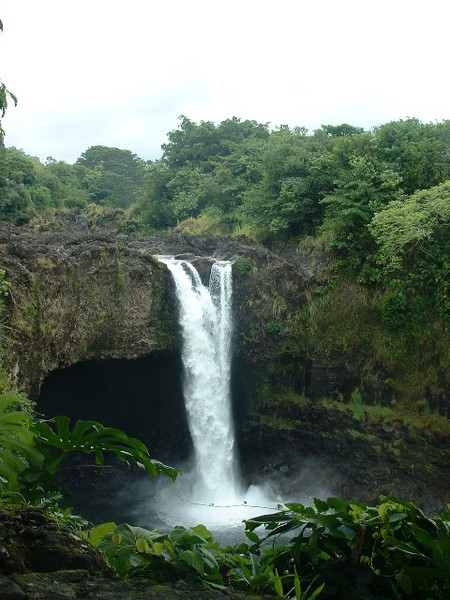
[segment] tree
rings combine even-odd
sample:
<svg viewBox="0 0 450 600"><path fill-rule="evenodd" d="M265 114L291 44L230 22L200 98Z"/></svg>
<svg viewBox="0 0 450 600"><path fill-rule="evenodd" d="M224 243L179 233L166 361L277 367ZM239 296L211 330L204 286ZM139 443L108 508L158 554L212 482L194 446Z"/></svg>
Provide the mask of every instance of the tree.
<svg viewBox="0 0 450 600"><path fill-rule="evenodd" d="M112 206L118 208L126 208L135 202L143 184L145 168L145 162L130 151L102 146L94 146L86 150L76 162L76 166L84 167L88 171L80 171L81 175L85 174L84 183L93 203ZM92 172L97 176L91 177Z"/></svg>
<svg viewBox="0 0 450 600"><path fill-rule="evenodd" d="M4 116L8 105L8 100L11 99L16 107L17 103L17 97L11 92L7 89L5 84L0 80L0 141L0 145L4 144L3 143L4 137L5 134L1 124L1 120ZM0 19L0 31L3 31L3 24Z"/></svg>
<svg viewBox="0 0 450 600"><path fill-rule="evenodd" d="M271 237L288 237L313 233L321 218L322 208L319 201L328 186L326 174L319 166L322 149L316 144L316 140L306 135L306 131L300 128L291 130L285 125L274 131L261 149L261 179L253 186L248 188L243 195L244 200L241 213L245 219L250 219L255 223L267 229Z"/></svg>
<svg viewBox="0 0 450 600"><path fill-rule="evenodd" d="M217 204L220 193L220 189L211 173L205 173L200 168L191 166L190 163L186 163L182 168L178 170L167 186L172 198L172 208L174 216L178 222L191 217L197 217L206 206Z"/></svg>
<svg viewBox="0 0 450 600"><path fill-rule="evenodd" d="M49 157L44 166L40 165L37 169L37 180L50 191L51 199L51 207L56 208L63 207L70 208L86 206L90 200L86 182L89 178L89 170L76 165L71 165L63 161L57 161Z"/></svg>
<svg viewBox="0 0 450 600"><path fill-rule="evenodd" d="M321 129L325 132L327 136L332 137L350 136L357 135L364 133L364 129L359 127L355 127L348 124L342 124L337 126L329 125L322 125Z"/></svg>
<svg viewBox="0 0 450 600"><path fill-rule="evenodd" d="M183 167L187 163L206 172L211 172L222 158L232 153L236 146L249 139L265 139L269 137L268 127L249 120L243 121L235 117L226 120L217 125L209 121L201 121L198 125L185 116L181 115L179 128L168 133L169 142L162 145L163 152L162 161L173 171Z"/></svg>
<svg viewBox="0 0 450 600"><path fill-rule="evenodd" d="M404 289L408 289L416 295L429 297L437 307L445 312L450 310L449 284L450 278L450 180L427 190L417 191L403 201L399 200L393 202L374 215L369 227L377 243L379 262L390 277L405 282Z"/></svg>
<svg viewBox="0 0 450 600"><path fill-rule="evenodd" d="M33 200L31 191L35 181L35 166L33 160L24 153L14 148L7 149L0 147L0 163L1 167L0 184L0 219L18 225L26 223L33 216Z"/></svg>
<svg viewBox="0 0 450 600"><path fill-rule="evenodd" d="M412 118L385 124L375 129L373 137L373 148L377 158L399 174L402 179L402 187L407 194L411 194L419 189L426 189L439 184L450 177L450 120L435 124L423 124L417 119Z"/></svg>
<svg viewBox="0 0 450 600"><path fill-rule="evenodd" d="M186 219L198 217L204 211L212 208L215 214L220 215L229 223L233 220L235 210L242 203L245 190L259 181L262 177L260 167L262 146L269 137L268 127L252 121L242 121L235 117L222 122L218 126L211 122L195 123L181 115L179 127L168 134L168 143L163 145L163 155L161 160L148 165L146 170L143 195L136 208L137 214L146 227L152 230L170 227Z"/></svg>
<svg viewBox="0 0 450 600"><path fill-rule="evenodd" d="M361 268L368 256L374 252L375 244L368 226L375 212L385 206L392 201L402 197L401 180L396 173L373 160L370 156L355 156L351 157L348 169L342 170L335 183L335 189L321 201L326 208L326 213L322 229L327 234L329 247L333 250L341 262L341 266L351 274L359 274Z"/></svg>
<svg viewBox="0 0 450 600"><path fill-rule="evenodd" d="M141 200L137 204L135 209L137 217L146 231L152 231L169 228L176 224L176 219L173 208L173 196L168 187L171 177L170 171L168 167L160 161L157 161L149 164L146 170L144 178L144 186Z"/></svg>

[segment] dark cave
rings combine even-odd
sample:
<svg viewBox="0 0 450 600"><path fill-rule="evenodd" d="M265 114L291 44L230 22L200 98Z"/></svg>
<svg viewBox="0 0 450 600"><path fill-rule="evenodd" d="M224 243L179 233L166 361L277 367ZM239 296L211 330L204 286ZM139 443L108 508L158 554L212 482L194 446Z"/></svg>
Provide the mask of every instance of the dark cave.
<svg viewBox="0 0 450 600"><path fill-rule="evenodd" d="M37 412L48 418L62 414L74 420L95 420L106 426L120 429L130 436L137 438L146 444L152 457L165 462L178 462L187 459L193 449L182 392L182 370L181 359L178 354L165 352L156 354L149 357L132 360L121 359L83 362L57 371L49 375L43 384L36 408Z"/></svg>
<svg viewBox="0 0 450 600"><path fill-rule="evenodd" d="M134 360L114 359L82 362L51 373L44 382L36 406L37 412L47 418L65 414L72 420L95 420L106 426L117 428L145 443L152 457L175 465L188 459L193 449L182 390L182 366L181 357L178 353L163 352ZM233 360L231 390L237 449L239 454L241 424L245 420L246 402L245 370L238 360Z"/></svg>
<svg viewBox="0 0 450 600"><path fill-rule="evenodd" d="M66 415L73 421L80 419L97 421L106 426L117 428L145 443L152 457L174 467L189 468L193 448L182 391L182 377L183 369L180 355L176 353L162 352L149 357L132 360L116 359L83 362L54 372L47 377L43 384L36 408L37 413L47 418L59 415ZM105 467L93 468L95 461L92 457L75 454L68 457L55 482L73 494L73 509L94 523L110 520L134 520L133 503L124 490L129 490L134 499L139 495L139 483L144 476L151 504L151 493L157 493L159 479L153 485L139 470L131 469L113 459L106 457ZM244 416L245 387L241 383L245 373L237 360L233 365L232 390L237 449L239 454L240 439L239 426ZM162 525L151 521L143 524L152 527ZM161 483L167 484L163 477Z"/></svg>

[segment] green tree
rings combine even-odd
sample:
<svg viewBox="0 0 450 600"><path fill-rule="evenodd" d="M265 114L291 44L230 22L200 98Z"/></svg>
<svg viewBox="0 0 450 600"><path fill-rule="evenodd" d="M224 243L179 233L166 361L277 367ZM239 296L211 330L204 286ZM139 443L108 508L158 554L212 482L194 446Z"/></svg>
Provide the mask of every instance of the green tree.
<svg viewBox="0 0 450 600"><path fill-rule="evenodd" d="M324 131L327 136L332 137L337 137L358 135L364 133L364 129L359 127L352 126L348 124L335 125L337 126L329 125L322 125L321 129Z"/></svg>
<svg viewBox="0 0 450 600"><path fill-rule="evenodd" d="M284 126L273 132L262 149L261 180L244 193L244 200L241 212L244 219L249 219L268 230L270 236L287 238L312 233L320 222L323 209L319 201L330 185L326 170L322 170L321 146L300 127L292 130Z"/></svg>
<svg viewBox="0 0 450 600"><path fill-rule="evenodd" d="M402 186L406 194L411 194L419 189L425 189L437 185L450 177L450 121L434 124L423 124L417 119L412 118L388 123L374 129L373 146L377 159L386 164L402 178Z"/></svg>
<svg viewBox="0 0 450 600"><path fill-rule="evenodd" d="M18 225L25 223L32 217L34 208L33 203L32 191L36 176L35 167L33 160L22 152L14 148L7 149L0 146L0 219Z"/></svg>
<svg viewBox="0 0 450 600"><path fill-rule="evenodd" d="M1 124L1 120L4 116L7 108L9 99L12 100L15 106L17 105L17 97L11 92L7 89L5 84L0 80L0 146L3 145L4 136L5 134ZM3 24L0 19L0 31L3 31Z"/></svg>
<svg viewBox="0 0 450 600"><path fill-rule="evenodd" d="M199 125L191 121L186 116L180 116L180 124L179 128L168 133L169 142L162 145L163 155L163 161L172 169L178 169L183 167L187 162L194 167L201 165L205 168L205 163L207 163L218 154L220 150L218 133L214 123L202 121Z"/></svg>
<svg viewBox="0 0 450 600"><path fill-rule="evenodd" d="M192 167L190 163L186 163L182 168L178 170L167 186L173 198L173 214L178 221L198 216L203 209L209 204L217 204L217 198L220 193L220 190L211 173L206 173L197 167Z"/></svg>
<svg viewBox="0 0 450 600"><path fill-rule="evenodd" d="M179 128L168 133L169 142L162 145L163 153L162 160L172 170L176 170L190 163L193 168L197 167L206 172L211 172L221 158L230 154L237 143L239 145L245 140L250 138L267 139L269 135L267 126L250 120L242 121L235 117L222 122L217 126L209 121L201 121L199 125L193 122L185 116L181 115Z"/></svg>
<svg viewBox="0 0 450 600"><path fill-rule="evenodd" d="M92 201L97 204L112 206L118 208L126 208L135 202L143 186L145 167L145 162L130 151L102 146L94 146L86 150L76 162L77 166L83 167L88 170L80 171L81 176L85 175L83 182ZM91 177L93 171L95 176Z"/></svg>
<svg viewBox="0 0 450 600"><path fill-rule="evenodd" d="M173 196L168 186L171 179L171 174L169 168L163 162L157 161L148 165L144 177L144 186L141 200L136 205L135 212L138 219L146 231L152 231L166 229L176 224L176 219L173 208Z"/></svg>
<svg viewBox="0 0 450 600"><path fill-rule="evenodd" d="M227 220L241 203L245 190L261 178L258 162L260 154L260 148L269 135L268 128L253 121L242 121L235 117L222 122L218 126L211 122L195 123L182 115L178 129L168 133L168 143L163 145L163 155L160 161L150 164L146 169L143 195L136 208L136 212L147 229L154 230L173 226L185 219L198 217L203 211L212 208L219 214L226 215Z"/></svg>
<svg viewBox="0 0 450 600"><path fill-rule="evenodd" d="M54 208L67 207L65 208L83 207L87 205L90 199L87 189L87 181L89 178L89 170L77 165L71 165L63 161L57 161L50 157L48 157L45 165L37 169L37 180L49 190L51 197L51 206Z"/></svg>
<svg viewBox="0 0 450 600"><path fill-rule="evenodd" d="M397 289L399 284L398 280L403 281L403 289L413 294L427 299L428 311L434 305L444 312L450 311L449 285L450 277L450 180L427 190L420 190L403 200L394 201L374 215L369 227L378 245L378 259L387 274L396 280Z"/></svg>
<svg viewBox="0 0 450 600"><path fill-rule="evenodd" d="M399 176L388 168L384 168L367 156L355 156L350 160L349 169L343 170L335 182L336 186L332 193L326 196L322 201L326 208L326 215L322 230L328 233L328 240L329 246L350 270L357 273L368 253L372 253L375 248L374 241L368 226L375 212L392 201L402 197L401 182Z"/></svg>

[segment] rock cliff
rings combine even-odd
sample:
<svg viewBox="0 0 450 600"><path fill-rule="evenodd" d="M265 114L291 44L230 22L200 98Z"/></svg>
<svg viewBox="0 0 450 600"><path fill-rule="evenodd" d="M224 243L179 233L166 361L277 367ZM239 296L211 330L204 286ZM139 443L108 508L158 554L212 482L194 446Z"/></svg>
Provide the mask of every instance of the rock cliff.
<svg viewBox="0 0 450 600"><path fill-rule="evenodd" d="M3 366L18 387L37 399L43 384L53 372L94 361L110 365L107 378L125 364L158 356L179 357L180 343L173 283L167 269L155 258L159 254L186 254L197 261L200 273L207 274L210 257L233 261L235 328L233 376L234 411L244 474L250 481L259 473L282 468L287 489L291 486L287 474L299 470L308 457L320 458L323 464L334 465L335 475L328 491L373 502L380 493L398 494L420 503L421 487L408 485L414 478L426 481L427 495L421 503L439 511L446 501L442 481L449 462L448 433L417 431L412 436L401 419L394 427L384 415L357 414L349 405L354 390L360 388L369 400L382 404L392 397L392 376L378 360L370 344L371 331L350 295L345 298L361 327L351 340L345 330L345 318L336 318L333 327L342 327L342 344L334 346L322 313L322 322L307 305L320 291L320 276L327 258L319 249L307 255L283 256L241 240L176 234L148 237L113 232L101 226L91 226L73 216L63 221L19 228L0 223L0 264L11 287L3 318L6 336L3 346ZM167 398L151 408L153 428L143 430L144 441L155 439L154 452L166 448L171 435L181 440L188 435L184 422L176 423L170 432L166 423L168 405L175 414L182 412L178 404L171 405ZM155 364L154 381L174 378L161 361ZM60 405L58 412L77 416L77 406ZM110 402L105 410L113 419L114 403ZM122 427L133 436L142 433L137 425L135 431ZM124 417L120 414L111 426L120 426ZM101 378L100 371L90 370L92 379ZM163 388L161 395L172 395L173 388ZM328 406L318 402L324 397L331 399ZM189 450L189 441L183 441L183 453ZM165 432L158 443L156 431Z"/></svg>
<svg viewBox="0 0 450 600"><path fill-rule="evenodd" d="M286 297L291 304L299 303L295 292L305 279L300 270L292 269L286 261L262 248L222 238L200 238L184 235L137 237L90 230L83 222L69 221L62 231L37 231L31 228L17 228L0 224L0 264L11 287L8 310L9 343L5 357L5 365L18 384L34 397L38 395L42 382L51 371L86 360L112 358L132 359L149 355L160 350L172 350L179 345L175 300L171 278L167 270L156 258L158 254L185 255L198 260L202 273L202 257L213 257L225 260L234 260L244 257L266 282L267 288L286 303ZM250 318L258 310L258 323L262 323L267 316L262 305L267 299L267 293L253 289L254 278L238 276L236 315L240 323L242 314ZM203 262L203 271L209 267Z"/></svg>

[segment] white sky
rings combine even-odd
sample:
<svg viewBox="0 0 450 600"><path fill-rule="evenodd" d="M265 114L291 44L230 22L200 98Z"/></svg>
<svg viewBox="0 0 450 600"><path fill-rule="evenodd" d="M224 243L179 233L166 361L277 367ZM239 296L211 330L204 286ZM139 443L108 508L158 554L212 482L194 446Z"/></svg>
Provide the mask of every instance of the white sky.
<svg viewBox="0 0 450 600"><path fill-rule="evenodd" d="M178 127L178 116L183 114L194 121L211 120L217 123L233 116L276 125L305 126L311 131L323 124L348 123L366 128L412 115L426 122L449 118L450 96L450 2L446 0L12 0L0 0L0 16L5 30L0 35L0 78L19 99L16 109L11 103L3 122L6 146L15 146L43 160L49 156L72 163L91 145L106 145L130 150L145 159L159 158L167 132Z"/></svg>

